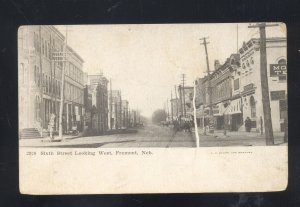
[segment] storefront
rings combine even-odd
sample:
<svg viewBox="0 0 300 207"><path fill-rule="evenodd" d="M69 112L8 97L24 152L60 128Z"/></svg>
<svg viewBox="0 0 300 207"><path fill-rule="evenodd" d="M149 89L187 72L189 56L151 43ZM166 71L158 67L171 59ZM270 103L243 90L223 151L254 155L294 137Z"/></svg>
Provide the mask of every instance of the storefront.
<svg viewBox="0 0 300 207"><path fill-rule="evenodd" d="M225 113L226 115L226 122L230 131L238 131L239 129L243 124L242 106L242 103L240 98L234 100L233 101L232 99L229 106Z"/></svg>
<svg viewBox="0 0 300 207"><path fill-rule="evenodd" d="M224 127L224 116L223 112L224 110L223 105L224 104L220 103L218 104L217 104L212 107L212 111L214 118L214 123L215 127L217 130L225 128Z"/></svg>

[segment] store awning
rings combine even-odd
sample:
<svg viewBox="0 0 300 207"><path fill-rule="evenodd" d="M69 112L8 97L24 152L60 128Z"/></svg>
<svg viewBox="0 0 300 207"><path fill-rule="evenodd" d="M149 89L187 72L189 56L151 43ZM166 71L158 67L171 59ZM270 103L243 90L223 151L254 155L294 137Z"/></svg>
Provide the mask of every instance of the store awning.
<svg viewBox="0 0 300 207"><path fill-rule="evenodd" d="M213 115L214 116L222 116L224 115L224 111L225 111L227 107L225 108L223 103L219 103L217 104L212 107Z"/></svg>
<svg viewBox="0 0 300 207"><path fill-rule="evenodd" d="M234 114L238 114L242 113L241 110L241 99L236 99L231 101L229 107L228 105L228 110L226 110L225 114L231 115Z"/></svg>

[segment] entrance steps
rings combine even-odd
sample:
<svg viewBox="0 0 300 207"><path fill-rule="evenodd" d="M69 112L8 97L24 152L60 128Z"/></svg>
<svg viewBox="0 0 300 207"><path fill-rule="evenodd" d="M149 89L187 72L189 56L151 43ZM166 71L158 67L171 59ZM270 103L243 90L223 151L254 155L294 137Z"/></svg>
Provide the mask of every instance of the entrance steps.
<svg viewBox="0 0 300 207"><path fill-rule="evenodd" d="M19 135L20 137L20 139L32 139L41 138L49 136L49 133L47 132L43 132L43 136L41 136L39 131L37 130L39 129L33 128L24 128L26 129L22 129Z"/></svg>

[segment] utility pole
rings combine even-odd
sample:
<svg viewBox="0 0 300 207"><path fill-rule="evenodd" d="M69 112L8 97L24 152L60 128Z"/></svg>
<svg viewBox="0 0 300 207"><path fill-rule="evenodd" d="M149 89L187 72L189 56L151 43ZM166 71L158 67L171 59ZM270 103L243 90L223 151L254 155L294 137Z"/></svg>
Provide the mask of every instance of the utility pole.
<svg viewBox="0 0 300 207"><path fill-rule="evenodd" d="M204 40L202 41L204 42L199 44L204 45L206 57L207 69L208 86L208 93L207 93L209 101L209 120L211 120L212 112L212 103L211 94L212 90L211 86L210 73L209 62L207 48L207 44L208 44L210 43L205 40L209 38L210 37L202 37L204 38L200 38L200 40ZM205 127L204 129L204 134L206 134Z"/></svg>
<svg viewBox="0 0 300 207"><path fill-rule="evenodd" d="M182 84L183 88L182 86L183 100L183 105L184 113L184 117L186 117L186 113L185 98L185 84L184 86L185 82L185 74L182 74Z"/></svg>
<svg viewBox="0 0 300 207"><path fill-rule="evenodd" d="M40 103L40 111L41 127L41 131L40 133L42 138L43 136L43 130L44 116L44 112L43 95L43 88L44 82L42 74L43 74L42 61L42 46L41 48L42 43L41 30L41 26L39 26L39 40L40 44L38 45L39 55L40 71L40 98L41 96Z"/></svg>
<svg viewBox="0 0 300 207"><path fill-rule="evenodd" d="M171 102L170 100L171 108L171 119L173 123L173 105L172 100L174 103L172 92L171 90Z"/></svg>
<svg viewBox="0 0 300 207"><path fill-rule="evenodd" d="M167 119L169 119L169 108L168 104L169 100L167 99L166 103L167 111Z"/></svg>
<svg viewBox="0 0 300 207"><path fill-rule="evenodd" d="M266 23L257 23L259 24L247 26L249 27L247 28L259 28L260 34L260 71L261 81L262 99L263 107L264 119L265 135L266 141L266 145L274 145L274 140L272 124L271 113L270 103L269 92L268 84L267 63L266 42L266 27L278 26L278 24L271 24L267 25Z"/></svg>
<svg viewBox="0 0 300 207"><path fill-rule="evenodd" d="M66 52L67 46L67 25L66 27L66 33L64 46L63 51L63 62L62 73L61 90L61 95L60 106L59 123L59 138L61 139L63 138L62 134L63 130L62 128L63 122L62 118L63 114L64 95L64 89L65 73L65 69L67 58L67 50Z"/></svg>
<svg viewBox="0 0 300 207"><path fill-rule="evenodd" d="M174 87L175 91L176 105L176 115L178 118L178 108L179 110L178 104L178 100L177 93L176 84Z"/></svg>
<svg viewBox="0 0 300 207"><path fill-rule="evenodd" d="M110 121L109 119L110 126L111 131L112 129L112 81L110 78Z"/></svg>

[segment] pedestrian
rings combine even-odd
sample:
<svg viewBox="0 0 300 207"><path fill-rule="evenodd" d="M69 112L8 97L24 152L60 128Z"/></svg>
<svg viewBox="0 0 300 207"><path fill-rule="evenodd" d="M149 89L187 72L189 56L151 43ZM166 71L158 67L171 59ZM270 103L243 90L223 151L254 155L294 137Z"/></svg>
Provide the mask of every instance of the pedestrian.
<svg viewBox="0 0 300 207"><path fill-rule="evenodd" d="M48 126L49 133L50 139L51 139L55 138L53 136L53 132L55 121L55 115L52 113L50 116L50 118Z"/></svg>
<svg viewBox="0 0 300 207"><path fill-rule="evenodd" d="M249 117L247 117L245 121L245 128L247 132L250 132L251 130L251 121Z"/></svg>
<svg viewBox="0 0 300 207"><path fill-rule="evenodd" d="M263 134L263 120L261 115L260 117L260 130L262 136Z"/></svg>

